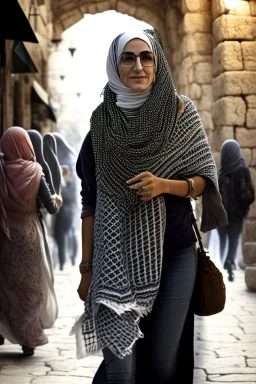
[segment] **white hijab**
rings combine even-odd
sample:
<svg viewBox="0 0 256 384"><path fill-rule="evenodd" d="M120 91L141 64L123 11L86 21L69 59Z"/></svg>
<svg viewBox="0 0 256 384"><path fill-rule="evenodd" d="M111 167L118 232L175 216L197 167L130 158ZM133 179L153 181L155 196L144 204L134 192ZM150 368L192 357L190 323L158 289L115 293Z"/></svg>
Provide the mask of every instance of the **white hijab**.
<svg viewBox="0 0 256 384"><path fill-rule="evenodd" d="M119 74L118 66L119 62L119 58L122 53L124 48L129 41L136 38L143 40L149 47L153 53L152 45L149 39L146 34L142 31L137 32L129 32L125 33L120 37L116 44L116 39L113 41L110 47L107 59L107 68L106 68L109 81L107 82L110 88L116 95L117 100L116 105L121 108L132 109L138 108L144 104L150 95L152 86L142 92L136 92L127 87L121 82Z"/></svg>

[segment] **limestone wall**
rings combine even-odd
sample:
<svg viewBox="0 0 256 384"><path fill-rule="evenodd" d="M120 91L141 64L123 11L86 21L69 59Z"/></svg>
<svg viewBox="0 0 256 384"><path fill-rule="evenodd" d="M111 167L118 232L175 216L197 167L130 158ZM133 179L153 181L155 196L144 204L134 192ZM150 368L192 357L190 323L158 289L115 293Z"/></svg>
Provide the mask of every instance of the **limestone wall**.
<svg viewBox="0 0 256 384"><path fill-rule="evenodd" d="M211 9L209 0L202 0L198 1L188 0L182 0L174 7L171 1L167 13L166 25L170 48L169 60L171 63L174 79L179 94L183 94L191 98L197 107L210 141L213 142L212 132L213 128L213 122L211 117L212 95L212 22Z"/></svg>
<svg viewBox="0 0 256 384"><path fill-rule="evenodd" d="M234 138L240 143L244 157L250 168L254 184L256 188L256 72L256 1L241 1L238 7L232 10L226 10L223 0L213 0L212 5L213 27L213 97L212 116L214 124L213 134L217 139L216 144L221 145L223 141L230 138ZM255 264L254 268L246 268L246 283L249 288L256 289L256 205L256 201L251 207L248 217L245 222L243 233L243 241L242 248L245 263L249 265Z"/></svg>

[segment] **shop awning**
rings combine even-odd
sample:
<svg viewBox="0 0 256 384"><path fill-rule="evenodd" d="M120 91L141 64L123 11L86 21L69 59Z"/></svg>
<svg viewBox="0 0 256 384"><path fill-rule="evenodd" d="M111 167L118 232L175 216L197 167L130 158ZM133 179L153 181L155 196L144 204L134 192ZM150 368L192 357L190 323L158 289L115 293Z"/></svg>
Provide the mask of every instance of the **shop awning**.
<svg viewBox="0 0 256 384"><path fill-rule="evenodd" d="M34 80L32 84L32 101L35 102L40 102L44 103L47 106L48 110L48 118L55 122L57 121L55 109L52 106L50 102L50 98L48 94L36 80Z"/></svg>
<svg viewBox="0 0 256 384"><path fill-rule="evenodd" d="M38 41L33 31L27 18L17 0L4 0L1 5L0 20L1 26L5 25L5 28L2 27L3 33L2 37L6 40L10 40L25 41L29 42L38 43Z"/></svg>
<svg viewBox="0 0 256 384"><path fill-rule="evenodd" d="M12 73L37 73L38 71L34 63L25 46L23 42L17 41L16 40L13 47L12 68Z"/></svg>

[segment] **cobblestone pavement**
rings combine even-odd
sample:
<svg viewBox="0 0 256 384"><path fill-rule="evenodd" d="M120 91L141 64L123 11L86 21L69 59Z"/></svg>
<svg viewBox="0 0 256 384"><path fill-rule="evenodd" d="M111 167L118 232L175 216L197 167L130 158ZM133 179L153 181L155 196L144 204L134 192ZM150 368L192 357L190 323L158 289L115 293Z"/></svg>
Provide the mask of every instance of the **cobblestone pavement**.
<svg viewBox="0 0 256 384"><path fill-rule="evenodd" d="M226 282L227 290L227 304L225 310L220 314L207 318L197 317L195 327L195 377L194 384L201 384L209 382L223 383L249 384L256 383L256 293L248 292L244 282L244 274L243 270L237 270L235 282ZM49 337L49 344L36 349L34 357L23 357L19 346L6 342L0 349L0 384L91 384L93 376L102 358L98 356L90 357L80 360L76 359L74 336L68 336L77 315L83 311L83 305L78 298L76 293L79 277L76 267L67 266L65 272L56 272L55 283L59 305L59 315L54 327L46 332Z"/></svg>

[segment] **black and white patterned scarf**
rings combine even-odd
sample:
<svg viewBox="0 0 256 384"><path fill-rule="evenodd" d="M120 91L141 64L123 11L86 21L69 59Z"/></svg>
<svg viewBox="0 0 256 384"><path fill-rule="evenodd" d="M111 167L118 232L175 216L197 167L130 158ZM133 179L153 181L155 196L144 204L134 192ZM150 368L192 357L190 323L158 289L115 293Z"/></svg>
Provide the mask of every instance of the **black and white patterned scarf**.
<svg viewBox="0 0 256 384"><path fill-rule="evenodd" d="M120 359L131 353L132 347L138 338L143 337L139 328L140 317L150 313L159 288L162 263L163 244L165 228L165 205L163 196L158 196L147 202L139 201L136 193L128 188L126 181L144 171L149 171L160 177L170 179L178 175L187 177L195 175L202 176L208 180L204 198L203 222L204 230L209 230L225 222L226 218L218 191L216 168L206 136L198 113L194 105L187 97L183 96L184 110L176 122L177 111L179 102L167 61L160 45L149 33L148 37L152 43L153 52L157 52L157 68L156 78L149 97L132 120L125 119L123 113L116 104L116 96L107 84L104 91L104 100L94 112L91 119L91 133L96 166L97 196L94 237L93 277L85 307L85 311L74 327L77 338L77 357L81 358L107 347ZM118 44L119 36L112 44L113 50Z"/></svg>

